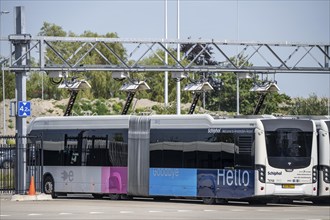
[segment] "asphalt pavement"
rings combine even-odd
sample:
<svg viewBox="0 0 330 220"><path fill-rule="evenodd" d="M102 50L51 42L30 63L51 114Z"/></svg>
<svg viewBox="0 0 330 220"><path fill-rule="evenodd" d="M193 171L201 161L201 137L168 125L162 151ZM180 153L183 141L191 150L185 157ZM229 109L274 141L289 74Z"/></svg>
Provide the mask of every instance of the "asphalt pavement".
<svg viewBox="0 0 330 220"><path fill-rule="evenodd" d="M12 196L8 195L0 195L0 220L19 219L116 219L190 219L217 219L240 220L244 219L263 220L330 220L330 206L326 205L322 206L306 202L299 202L291 204L282 204L252 205L242 202L230 202L225 205L205 205L199 200L184 200L156 201L149 199L136 198L132 200L123 200L115 201L107 198L101 199L94 199L90 197L75 196L73 197L65 197L49 200L12 200Z"/></svg>

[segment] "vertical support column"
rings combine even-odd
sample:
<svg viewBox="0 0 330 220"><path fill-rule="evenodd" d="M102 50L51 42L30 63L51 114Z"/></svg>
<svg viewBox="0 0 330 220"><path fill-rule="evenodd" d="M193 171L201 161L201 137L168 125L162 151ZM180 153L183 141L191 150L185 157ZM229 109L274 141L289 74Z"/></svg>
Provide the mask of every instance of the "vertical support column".
<svg viewBox="0 0 330 220"><path fill-rule="evenodd" d="M180 80L178 77L176 85L177 101L177 110L176 108L177 115L180 115L181 113L181 85ZM179 41L180 37L180 4L179 0L177 0L177 38ZM180 61L180 45L178 42L177 47L177 60Z"/></svg>
<svg viewBox="0 0 330 220"><path fill-rule="evenodd" d="M239 84L239 73L237 73L236 76L237 77L236 82L236 90L237 88L236 97L236 112L237 110L236 114L239 115L240 115L240 101ZM239 43L239 1L237 0L237 40ZM237 45L237 57L236 64L238 68L239 66L239 45Z"/></svg>
<svg viewBox="0 0 330 220"><path fill-rule="evenodd" d="M16 162L16 179L15 186L16 194L25 194L26 186L26 148L26 138L24 138L26 135L26 117L18 117L17 112L16 113L16 153L17 157ZM16 105L20 101L26 101L26 71L15 71L16 81L16 87L15 91L16 95ZM25 35L25 18L24 7L20 6L15 7L15 31L16 35ZM26 41L16 41L15 44L15 60L18 60L17 65L19 66L23 66L27 64L27 57L22 55L26 53L27 49L27 45Z"/></svg>
<svg viewBox="0 0 330 220"><path fill-rule="evenodd" d="M329 46L325 46L325 53L326 53L324 62L325 62L324 66L325 68L329 68L330 66L330 61L329 56L330 58L330 49L329 51L330 47ZM328 84L329 82L328 89L329 87L328 100L328 116L330 116L330 75L328 75L329 80Z"/></svg>
<svg viewBox="0 0 330 220"><path fill-rule="evenodd" d="M45 54L46 52L44 40L40 40L39 45L39 54L40 68L42 76L42 100L44 100L44 72L41 70L44 70L45 62Z"/></svg>
<svg viewBox="0 0 330 220"><path fill-rule="evenodd" d="M3 97L3 135L6 136L6 110L5 93L5 78L4 65L5 67L4 63L0 64L2 65L2 83L3 91L2 89ZM3 139L3 144L5 143L5 139Z"/></svg>
<svg viewBox="0 0 330 220"><path fill-rule="evenodd" d="M237 113L235 114L239 115L240 113L240 102L239 98L240 100L239 87L239 77L237 72L236 77L236 107Z"/></svg>
<svg viewBox="0 0 330 220"><path fill-rule="evenodd" d="M45 62L45 55L46 51L45 44L43 39L40 39L39 44L39 54L40 70L42 71L44 70Z"/></svg>
<svg viewBox="0 0 330 220"><path fill-rule="evenodd" d="M165 71L164 82L164 106L167 107L168 107L168 71ZM168 21L167 23L168 17L167 18L168 10L168 4L167 0L165 0L165 2L164 9L165 7L164 16L164 26L165 36L165 40L167 40L168 36ZM165 64L168 65L168 53L169 52L165 51ZM166 42L165 47L167 49L168 49L168 45Z"/></svg>
<svg viewBox="0 0 330 220"><path fill-rule="evenodd" d="M325 65L324 63L325 68L329 68L330 67L329 63L330 61L329 56L330 58L330 49L329 51L330 47L329 46L325 46L325 54L326 52L325 59Z"/></svg>

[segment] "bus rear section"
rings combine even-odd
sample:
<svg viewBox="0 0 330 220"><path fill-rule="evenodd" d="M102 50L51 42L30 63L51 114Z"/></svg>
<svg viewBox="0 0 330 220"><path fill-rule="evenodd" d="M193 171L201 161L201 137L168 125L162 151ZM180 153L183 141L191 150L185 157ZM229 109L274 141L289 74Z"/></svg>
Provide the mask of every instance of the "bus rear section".
<svg viewBox="0 0 330 220"><path fill-rule="evenodd" d="M29 135L42 137L43 143L43 179L42 184L43 192L52 196L76 193L82 193L91 194L96 198L100 198L106 195L112 198L118 198L123 194L127 194L127 149L128 117L124 116L104 116L82 117L76 116L74 117L50 117L38 118L31 122L29 128Z"/></svg>
<svg viewBox="0 0 330 220"><path fill-rule="evenodd" d="M329 204L330 196L330 139L329 134L330 120L319 120L318 139L319 161L319 168L318 197L317 201L327 201Z"/></svg>
<svg viewBox="0 0 330 220"><path fill-rule="evenodd" d="M317 139L316 128L314 122L310 120L280 119L273 120L271 119L261 120L263 130L256 131L256 146L256 154L255 158L256 164L256 174L257 178L255 189L256 196L266 196L293 199L303 198L317 195Z"/></svg>

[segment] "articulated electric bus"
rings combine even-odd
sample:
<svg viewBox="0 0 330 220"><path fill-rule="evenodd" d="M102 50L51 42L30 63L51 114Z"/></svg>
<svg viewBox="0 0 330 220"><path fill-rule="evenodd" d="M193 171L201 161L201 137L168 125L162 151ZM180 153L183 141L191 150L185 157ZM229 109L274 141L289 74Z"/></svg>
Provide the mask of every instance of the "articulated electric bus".
<svg viewBox="0 0 330 220"><path fill-rule="evenodd" d="M208 115L153 115L149 116L140 116L42 117L34 119L29 125L28 134L32 136L41 136L43 140L43 192L50 194L85 193L91 194L96 197L109 196L114 200L124 196L135 196L161 198L175 197L198 198L209 204L234 199L247 200L253 202L265 202L269 199L276 197L303 198L317 195L317 139L315 123L311 120L279 119L216 119Z"/></svg>

